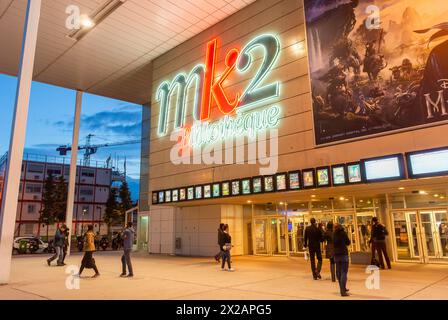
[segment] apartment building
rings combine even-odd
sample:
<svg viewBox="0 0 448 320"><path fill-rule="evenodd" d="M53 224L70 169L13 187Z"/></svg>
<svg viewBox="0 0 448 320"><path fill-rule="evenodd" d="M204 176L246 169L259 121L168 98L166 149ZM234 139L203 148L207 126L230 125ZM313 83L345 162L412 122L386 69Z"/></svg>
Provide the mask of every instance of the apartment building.
<svg viewBox="0 0 448 320"><path fill-rule="evenodd" d="M54 234L57 225L51 225L49 226L39 222L40 212L43 207L42 201L45 180L51 173L56 179L62 174L67 182L69 178L69 161L62 157L49 157L33 155L25 155L22 165L22 170L17 211L15 232L15 236L39 235L43 237ZM77 165L75 196L72 232L77 235L82 234L86 229L88 224L93 224L95 232L97 231L101 233L106 232L107 226L103 221L106 204L112 183L112 169L108 168L103 168L98 165L92 166ZM3 156L0 162L0 204L2 199L3 188L7 157Z"/></svg>

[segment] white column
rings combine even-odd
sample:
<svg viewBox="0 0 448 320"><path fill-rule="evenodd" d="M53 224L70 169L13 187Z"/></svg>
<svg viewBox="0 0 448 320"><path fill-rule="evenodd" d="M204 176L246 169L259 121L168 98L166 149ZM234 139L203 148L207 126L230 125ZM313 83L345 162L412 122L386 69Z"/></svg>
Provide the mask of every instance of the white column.
<svg viewBox="0 0 448 320"><path fill-rule="evenodd" d="M82 106L82 97L83 93L81 91L77 91L76 96L76 102L74 120L71 149L72 147L71 153L70 170L68 188L66 219L66 224L69 229L70 227L70 235L73 235L74 231L72 227L75 194L76 176L77 160L78 146L80 123L81 112ZM67 251L67 255L70 255L71 240L69 243Z"/></svg>
<svg viewBox="0 0 448 320"><path fill-rule="evenodd" d="M29 0L26 13L24 32L19 70L14 113L9 147L5 182L4 189L4 198L1 209L0 220L0 284L5 284L9 282L11 266L11 258L14 235L17 206L23 156L30 94L33 72L41 4L41 0Z"/></svg>

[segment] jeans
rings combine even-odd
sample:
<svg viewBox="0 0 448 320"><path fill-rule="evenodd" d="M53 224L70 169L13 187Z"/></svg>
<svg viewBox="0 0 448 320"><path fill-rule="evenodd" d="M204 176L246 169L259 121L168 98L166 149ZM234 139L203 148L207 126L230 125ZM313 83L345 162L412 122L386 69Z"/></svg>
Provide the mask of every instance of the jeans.
<svg viewBox="0 0 448 320"><path fill-rule="evenodd" d="M63 248L59 246L56 246L55 249L55 253L52 257L48 259L48 263L49 261L50 263L57 258L57 264L60 265L63 263L64 255Z"/></svg>
<svg viewBox="0 0 448 320"><path fill-rule="evenodd" d="M129 272L129 275L133 275L133 269L131 260L131 256L130 256L132 249L124 249L124 252L121 259L122 263L122 274L126 274L126 264Z"/></svg>
<svg viewBox="0 0 448 320"><path fill-rule="evenodd" d="M339 284L340 289L340 293L342 294L346 293L347 276L349 267L349 256L347 255L342 255L338 256L335 256L334 258L336 266L336 274Z"/></svg>
<svg viewBox="0 0 448 320"><path fill-rule="evenodd" d="M227 261L228 268L231 269L231 265L230 258L231 260L230 250L224 250L226 251L222 251L222 269L224 269L226 261Z"/></svg>
<svg viewBox="0 0 448 320"><path fill-rule="evenodd" d="M215 256L215 260L219 261L221 259L222 255L222 250L220 250Z"/></svg>
<svg viewBox="0 0 448 320"><path fill-rule="evenodd" d="M320 274L322 266L322 255L320 247L318 248L309 248L310 258L311 268L313 275L314 279L315 278ZM316 267L315 257L317 257L318 262Z"/></svg>

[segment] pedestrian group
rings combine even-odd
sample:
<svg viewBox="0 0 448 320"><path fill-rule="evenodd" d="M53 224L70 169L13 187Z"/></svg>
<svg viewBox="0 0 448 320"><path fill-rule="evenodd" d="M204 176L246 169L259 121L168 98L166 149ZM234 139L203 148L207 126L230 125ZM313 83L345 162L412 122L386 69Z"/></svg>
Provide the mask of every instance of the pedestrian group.
<svg viewBox="0 0 448 320"><path fill-rule="evenodd" d="M83 236L83 249L84 253L79 270L78 275L80 277L85 269L93 269L95 273L93 276L95 278L101 275L100 274L93 256L94 252L98 249L98 234L95 234L93 225L89 225L87 231ZM134 243L135 233L132 222L128 222L123 232L123 254L121 258L122 266L122 270L120 277L132 278L134 276L131 258L132 247ZM47 260L48 266L51 266L51 262L57 259L57 266L63 266L65 265L64 261L67 254L70 239L69 230L65 224L63 224L56 230L53 242L53 244L55 251L54 255Z"/></svg>

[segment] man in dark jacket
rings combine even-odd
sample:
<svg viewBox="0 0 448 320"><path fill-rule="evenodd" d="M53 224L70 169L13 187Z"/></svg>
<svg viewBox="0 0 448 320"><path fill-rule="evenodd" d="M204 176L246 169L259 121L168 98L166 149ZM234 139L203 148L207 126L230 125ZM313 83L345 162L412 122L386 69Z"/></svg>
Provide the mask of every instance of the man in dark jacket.
<svg viewBox="0 0 448 320"><path fill-rule="evenodd" d="M311 264L311 268L313 275L314 280L321 279L321 275L320 275L322 264L321 242L323 241L323 234L321 229L319 229L314 218L310 218L310 223L312 224L305 229L304 244L304 248L309 248L310 260ZM315 257L317 257L318 263L316 268Z"/></svg>
<svg viewBox="0 0 448 320"><path fill-rule="evenodd" d="M130 278L134 276L132 264L131 259L131 254L134 243L135 232L133 228L133 223L131 222L127 222L126 228L123 232L123 254L121 259L122 263L122 272L120 276L122 277L126 277ZM126 275L126 265L128 269L128 275Z"/></svg>
<svg viewBox="0 0 448 320"><path fill-rule="evenodd" d="M217 242L219 246L220 250L219 251L215 256L215 260L219 263L222 256L222 248L225 244L223 237L223 229L224 225L225 224L221 223L218 229L218 242Z"/></svg>
<svg viewBox="0 0 448 320"><path fill-rule="evenodd" d="M65 224L62 224L56 231L53 244L55 249L55 254L50 258L47 261L48 266L50 266L52 261L56 259L57 257L57 266L62 266L64 265L63 260L64 257L63 248L65 244L65 232L67 228Z"/></svg>
<svg viewBox="0 0 448 320"><path fill-rule="evenodd" d="M349 291L346 286L347 282L347 277L349 266L349 258L347 246L351 243L349 238L342 225L337 223L334 227L335 230L333 236L334 255L334 259L336 266L336 275L339 283L340 291L341 296L349 296L348 291Z"/></svg>
<svg viewBox="0 0 448 320"><path fill-rule="evenodd" d="M379 263L382 269L385 269L384 261L383 258L383 254L387 265L390 270L391 266L390 260L387 253L386 244L386 237L388 234L387 230L385 226L379 223L378 218L374 217L372 220L372 226L371 237L370 242L372 246L372 255L371 264L375 264L375 253L379 254L378 255Z"/></svg>

